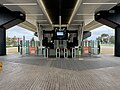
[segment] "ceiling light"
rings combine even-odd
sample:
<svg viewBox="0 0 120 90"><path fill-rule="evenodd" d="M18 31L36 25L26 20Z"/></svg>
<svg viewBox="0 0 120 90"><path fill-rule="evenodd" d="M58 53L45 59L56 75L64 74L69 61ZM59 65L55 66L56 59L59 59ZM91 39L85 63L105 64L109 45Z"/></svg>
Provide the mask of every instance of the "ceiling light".
<svg viewBox="0 0 120 90"><path fill-rule="evenodd" d="M36 3L7 3L2 5L9 6L14 6L18 5L27 6L33 6L38 4Z"/></svg>
<svg viewBox="0 0 120 90"><path fill-rule="evenodd" d="M95 14L76 14L79 15L89 16L93 16Z"/></svg>
<svg viewBox="0 0 120 90"><path fill-rule="evenodd" d="M118 3L82 3L85 5L102 5L100 4L104 5L102 4L106 5L110 4L115 5Z"/></svg>
<svg viewBox="0 0 120 90"><path fill-rule="evenodd" d="M68 26L70 24L74 16L77 11L77 7L78 9L81 2L81 0L77 0L77 2L75 6L72 14L68 23Z"/></svg>
<svg viewBox="0 0 120 90"><path fill-rule="evenodd" d="M27 14L25 15L32 16L41 16L45 14Z"/></svg>

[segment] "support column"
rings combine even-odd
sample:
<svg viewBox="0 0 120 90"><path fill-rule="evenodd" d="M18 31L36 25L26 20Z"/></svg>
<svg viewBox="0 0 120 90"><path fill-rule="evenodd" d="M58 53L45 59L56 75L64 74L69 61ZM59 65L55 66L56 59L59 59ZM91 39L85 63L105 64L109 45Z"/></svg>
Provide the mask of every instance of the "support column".
<svg viewBox="0 0 120 90"><path fill-rule="evenodd" d="M81 46L81 43L83 39L83 34L84 28L83 27L85 26L81 25L80 24L78 31L78 46Z"/></svg>
<svg viewBox="0 0 120 90"><path fill-rule="evenodd" d="M2 27L0 27L0 56L6 55L6 29Z"/></svg>
<svg viewBox="0 0 120 90"><path fill-rule="evenodd" d="M115 28L115 46L114 55L120 57L120 26L119 26Z"/></svg>
<svg viewBox="0 0 120 90"><path fill-rule="evenodd" d="M78 46L80 46L81 36L81 26L79 26L78 33Z"/></svg>
<svg viewBox="0 0 120 90"><path fill-rule="evenodd" d="M42 28L41 27L39 23L37 23L37 28L38 26L37 30L38 28L37 32L38 30L38 36L40 43L40 47L42 47L43 34Z"/></svg>

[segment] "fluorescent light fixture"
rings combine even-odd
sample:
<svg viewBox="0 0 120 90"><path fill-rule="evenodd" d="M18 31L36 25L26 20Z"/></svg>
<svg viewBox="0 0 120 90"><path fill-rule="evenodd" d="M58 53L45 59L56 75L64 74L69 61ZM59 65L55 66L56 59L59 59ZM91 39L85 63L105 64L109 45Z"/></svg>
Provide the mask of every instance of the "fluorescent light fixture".
<svg viewBox="0 0 120 90"><path fill-rule="evenodd" d="M75 21L80 21L80 22L85 20L72 20Z"/></svg>
<svg viewBox="0 0 120 90"><path fill-rule="evenodd" d="M75 6L72 14L68 23L68 26L70 24L76 12L79 5L81 1L82 0L77 0L77 2Z"/></svg>
<svg viewBox="0 0 120 90"><path fill-rule="evenodd" d="M76 15L80 15L83 16L81 15L86 16L93 16L95 14L78 14Z"/></svg>
<svg viewBox="0 0 120 90"><path fill-rule="evenodd" d="M82 3L85 5L104 5L102 4L107 5L116 5L118 3Z"/></svg>
<svg viewBox="0 0 120 90"><path fill-rule="evenodd" d="M43 8L46 15L47 16L50 23L52 26L52 22L49 16L45 7L45 5L44 5L42 0L38 0L40 3L42 7Z"/></svg>
<svg viewBox="0 0 120 90"><path fill-rule="evenodd" d="M14 6L18 5L25 6L34 6L38 4L36 3L7 3L2 5L9 6Z"/></svg>
<svg viewBox="0 0 120 90"><path fill-rule="evenodd" d="M27 14L25 15L32 16L41 16L45 14Z"/></svg>

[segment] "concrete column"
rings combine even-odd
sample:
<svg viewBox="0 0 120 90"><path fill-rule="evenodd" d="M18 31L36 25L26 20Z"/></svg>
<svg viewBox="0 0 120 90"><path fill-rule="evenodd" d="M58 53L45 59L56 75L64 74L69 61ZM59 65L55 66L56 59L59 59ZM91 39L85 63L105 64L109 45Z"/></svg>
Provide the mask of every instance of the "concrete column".
<svg viewBox="0 0 120 90"><path fill-rule="evenodd" d="M2 27L0 27L0 56L6 55L6 29Z"/></svg>
<svg viewBox="0 0 120 90"><path fill-rule="evenodd" d="M120 57L120 26L119 26L115 28L115 46L114 55Z"/></svg>
<svg viewBox="0 0 120 90"><path fill-rule="evenodd" d="M43 34L43 32L42 28L38 22L37 26L38 26L37 30L38 28L37 32L38 30L38 36L40 43L40 47L42 47Z"/></svg>
<svg viewBox="0 0 120 90"><path fill-rule="evenodd" d="M81 43L83 39L83 32L84 30L82 25L80 25L78 31L78 46L81 46Z"/></svg>

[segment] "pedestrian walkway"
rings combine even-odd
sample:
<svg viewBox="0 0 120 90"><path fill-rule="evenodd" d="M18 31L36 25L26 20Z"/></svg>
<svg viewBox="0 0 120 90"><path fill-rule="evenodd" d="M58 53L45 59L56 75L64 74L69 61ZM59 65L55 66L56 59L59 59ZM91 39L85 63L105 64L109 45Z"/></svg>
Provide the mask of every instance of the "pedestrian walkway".
<svg viewBox="0 0 120 90"><path fill-rule="evenodd" d="M119 88L120 82L120 76L119 78L120 72L120 62L119 57L115 57L111 55L103 55L98 58L83 58L79 60L75 59L76 60L70 59L48 59L44 59L37 57L23 57L19 56L19 55L15 57L12 57L11 56L13 55L10 55L6 56L0 57L0 60L4 62L3 66L3 70L0 74L0 90L120 90L120 86ZM7 57L11 57L10 58Z"/></svg>

